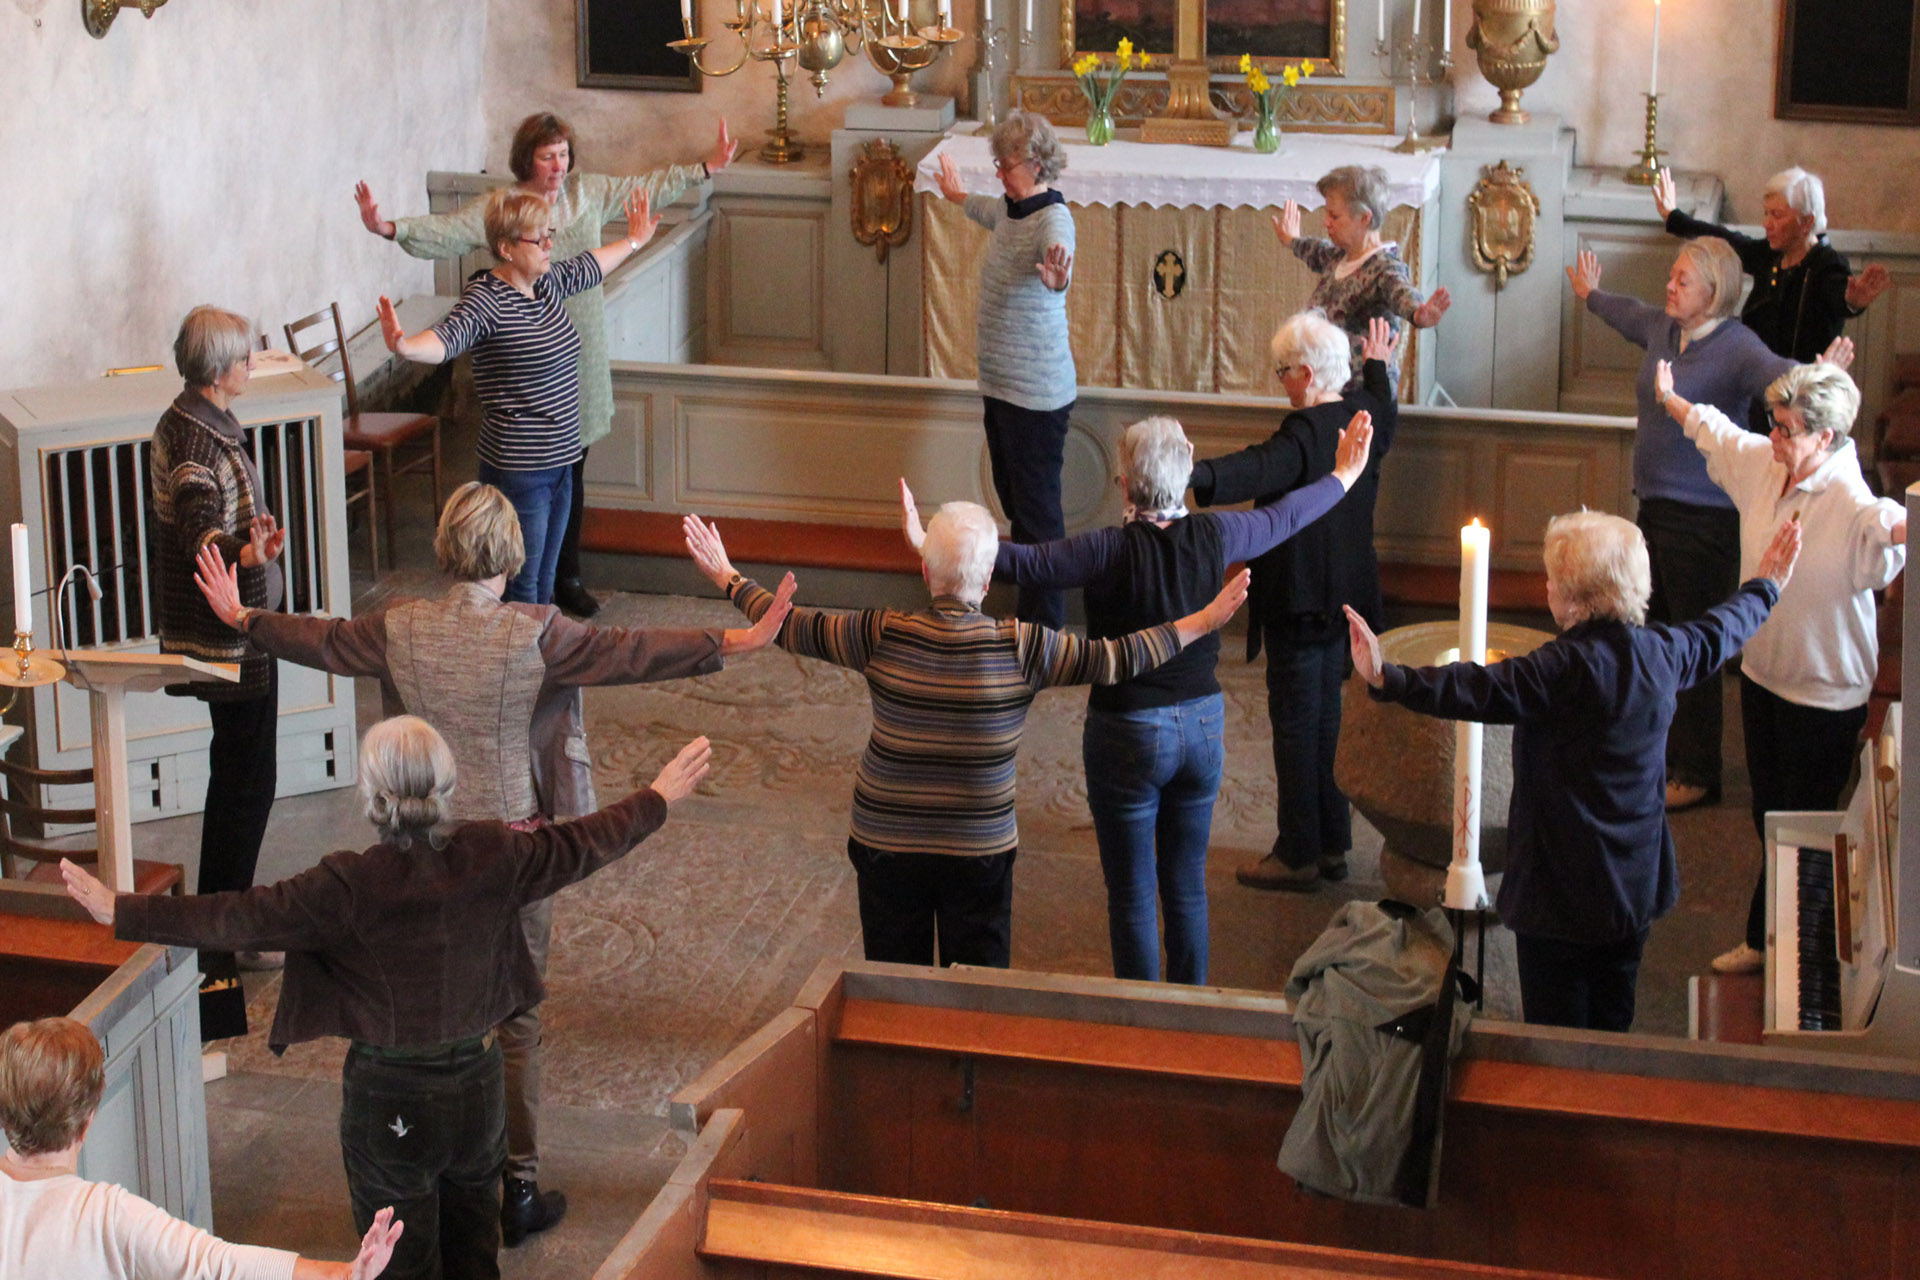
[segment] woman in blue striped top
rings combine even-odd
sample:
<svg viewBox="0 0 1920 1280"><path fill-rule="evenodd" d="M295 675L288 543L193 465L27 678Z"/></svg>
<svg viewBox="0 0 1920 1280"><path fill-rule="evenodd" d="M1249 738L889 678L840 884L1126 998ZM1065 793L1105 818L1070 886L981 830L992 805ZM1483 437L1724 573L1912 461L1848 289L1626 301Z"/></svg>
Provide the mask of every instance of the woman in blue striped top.
<svg viewBox="0 0 1920 1280"><path fill-rule="evenodd" d="M380 299L380 317L387 346L406 360L440 364L472 349L474 379L483 407L478 479L503 491L517 512L527 551L526 563L507 586L505 601L550 604L558 556L568 520L575 463L581 455L578 358L580 338L562 305L567 298L596 286L650 239L658 224L644 190L636 189L625 206L629 233L597 248L556 263L552 261L551 206L536 194L506 187L488 197L484 219L487 238L498 265L469 279L459 302L439 324L412 336L404 334L388 298Z"/></svg>

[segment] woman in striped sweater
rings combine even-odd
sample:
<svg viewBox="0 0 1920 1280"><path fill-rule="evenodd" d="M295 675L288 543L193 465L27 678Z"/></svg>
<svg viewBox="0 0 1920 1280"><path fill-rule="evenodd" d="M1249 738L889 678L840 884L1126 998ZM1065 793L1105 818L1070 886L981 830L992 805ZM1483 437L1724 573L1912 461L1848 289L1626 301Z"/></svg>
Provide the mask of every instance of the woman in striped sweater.
<svg viewBox="0 0 1920 1280"><path fill-rule="evenodd" d="M979 608L992 574L999 536L990 514L975 503L949 503L928 524L922 549L923 573L933 598L928 608L911 614L881 609L834 614L796 607L777 641L783 648L863 673L873 705L873 731L856 776L848 854L856 872L865 955L868 960L925 965L940 962L1006 967L1010 964L1012 872L1018 841L1015 817L1015 758L1028 706L1040 688L1118 683L1158 666L1225 623L1246 597L1248 577L1241 571L1205 609L1115 639L1085 639L1040 625L988 617ZM716 528L691 515L684 520L688 547L698 568L751 619L773 606L775 595L734 571Z"/></svg>
<svg viewBox="0 0 1920 1280"><path fill-rule="evenodd" d="M550 258L555 236L552 207L539 194L505 187L487 197L485 231L498 266L470 278L456 306L435 327L406 336L388 299L381 297L378 311L388 348L408 360L437 365L472 349L474 379L483 408L478 480L502 490L518 514L527 560L507 586L506 601L549 604L571 505L574 464L581 458L579 336L563 305L569 297L593 288L650 239L658 225L644 188L635 188L625 205L629 233L557 264Z"/></svg>

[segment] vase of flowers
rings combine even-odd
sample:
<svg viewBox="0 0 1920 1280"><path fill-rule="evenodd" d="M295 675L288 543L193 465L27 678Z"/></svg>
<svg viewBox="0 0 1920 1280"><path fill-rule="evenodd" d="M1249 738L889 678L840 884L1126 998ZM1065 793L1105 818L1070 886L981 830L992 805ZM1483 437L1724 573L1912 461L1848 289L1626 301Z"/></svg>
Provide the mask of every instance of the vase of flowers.
<svg viewBox="0 0 1920 1280"><path fill-rule="evenodd" d="M1107 64L1098 54L1084 54L1072 64L1072 70L1089 103L1085 132L1089 142L1097 147L1113 141L1115 129L1112 113L1113 100L1128 70L1137 65L1144 69L1147 61L1146 55L1135 55L1130 40L1123 38L1119 43L1112 62Z"/></svg>
<svg viewBox="0 0 1920 1280"><path fill-rule="evenodd" d="M1312 60L1304 60L1297 66L1289 65L1282 69L1282 84L1276 88L1261 68L1254 64L1250 55L1242 54L1240 61L1240 69L1254 98L1255 114L1254 149L1263 154L1275 153L1281 145L1281 130L1277 115L1279 103L1283 96L1296 87L1301 79L1312 74Z"/></svg>

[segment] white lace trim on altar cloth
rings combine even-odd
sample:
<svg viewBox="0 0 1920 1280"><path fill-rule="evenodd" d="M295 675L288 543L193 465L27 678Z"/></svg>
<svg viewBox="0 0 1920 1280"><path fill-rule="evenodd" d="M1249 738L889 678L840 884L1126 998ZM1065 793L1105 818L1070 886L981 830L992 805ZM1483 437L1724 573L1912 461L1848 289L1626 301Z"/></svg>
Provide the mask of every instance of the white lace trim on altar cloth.
<svg viewBox="0 0 1920 1280"><path fill-rule="evenodd" d="M1441 152L1395 153L1393 137L1286 133L1281 151L1266 156L1253 150L1250 133L1245 131L1227 148L1117 141L1100 148L1073 140L1063 128L1068 167L1054 184L1072 204L1277 208L1290 198L1309 210L1325 204L1314 183L1329 170L1347 164L1377 165L1387 173L1387 206L1423 206L1439 193ZM941 155L952 156L966 192L1002 196L986 136L948 136L922 159L916 170L915 191L936 193Z"/></svg>

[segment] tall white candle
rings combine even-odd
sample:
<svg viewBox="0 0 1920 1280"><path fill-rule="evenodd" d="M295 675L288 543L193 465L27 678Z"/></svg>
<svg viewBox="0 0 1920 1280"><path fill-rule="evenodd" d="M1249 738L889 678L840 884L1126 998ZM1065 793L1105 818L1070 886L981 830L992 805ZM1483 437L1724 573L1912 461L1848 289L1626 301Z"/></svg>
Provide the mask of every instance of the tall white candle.
<svg viewBox="0 0 1920 1280"><path fill-rule="evenodd" d="M1388 0L1379 0L1376 10L1377 26L1377 42L1383 44L1386 39L1386 12Z"/></svg>
<svg viewBox="0 0 1920 1280"><path fill-rule="evenodd" d="M1033 31L1033 0L1024 0L1022 26L1023 39Z"/></svg>
<svg viewBox="0 0 1920 1280"><path fill-rule="evenodd" d="M784 26L784 17L782 0L772 0L771 22L774 32L775 41L778 42L782 40L781 32Z"/></svg>
<svg viewBox="0 0 1920 1280"><path fill-rule="evenodd" d="M15 632L32 634L31 586L28 534L27 528L22 522L11 525L11 545L13 573Z"/></svg>
<svg viewBox="0 0 1920 1280"><path fill-rule="evenodd" d="M1421 0L1413 0L1412 11L1412 36L1418 37L1421 31L1421 11L1422 5Z"/></svg>
<svg viewBox="0 0 1920 1280"><path fill-rule="evenodd" d="M680 9L683 20L683 24L689 31L692 17L692 7L691 0L680 0Z"/></svg>
<svg viewBox="0 0 1920 1280"><path fill-rule="evenodd" d="M1660 21L1661 7L1660 0L1654 0L1653 44L1649 94L1657 96L1659 52Z"/></svg>
<svg viewBox="0 0 1920 1280"><path fill-rule="evenodd" d="M1451 50L1451 0L1441 0L1443 26L1442 31L1441 50Z"/></svg>
<svg viewBox="0 0 1920 1280"><path fill-rule="evenodd" d="M1481 820L1483 725L1462 721L1456 725L1454 768L1454 800L1453 847L1443 903L1451 909L1478 910L1486 905L1484 875L1480 864L1479 841ZM1485 663L1490 549L1490 532L1477 519L1461 529L1460 661Z"/></svg>
<svg viewBox="0 0 1920 1280"><path fill-rule="evenodd" d="M939 0L938 11L938 24L942 29L950 27L951 0Z"/></svg>
<svg viewBox="0 0 1920 1280"><path fill-rule="evenodd" d="M982 0L980 22L982 40L986 38L991 29L993 17L993 11L992 0Z"/></svg>

